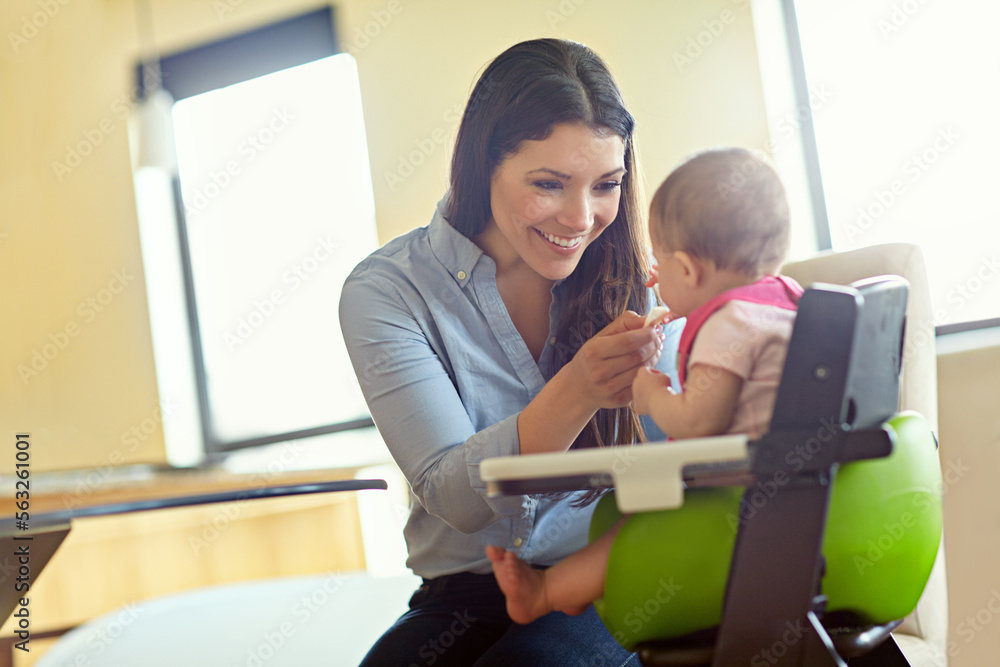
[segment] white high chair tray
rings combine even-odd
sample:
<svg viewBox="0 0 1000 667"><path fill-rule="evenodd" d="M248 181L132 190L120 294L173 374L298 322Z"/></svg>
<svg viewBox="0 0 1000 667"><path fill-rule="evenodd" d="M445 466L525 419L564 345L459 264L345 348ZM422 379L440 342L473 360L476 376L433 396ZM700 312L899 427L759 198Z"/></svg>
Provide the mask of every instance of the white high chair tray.
<svg viewBox="0 0 1000 667"><path fill-rule="evenodd" d="M515 495L577 490L598 487L615 486L618 509L625 513L682 507L684 490L689 485L743 473L748 470L748 437L742 434L680 440L633 446L612 447L564 452L491 458L481 462L480 473L490 495Z"/></svg>

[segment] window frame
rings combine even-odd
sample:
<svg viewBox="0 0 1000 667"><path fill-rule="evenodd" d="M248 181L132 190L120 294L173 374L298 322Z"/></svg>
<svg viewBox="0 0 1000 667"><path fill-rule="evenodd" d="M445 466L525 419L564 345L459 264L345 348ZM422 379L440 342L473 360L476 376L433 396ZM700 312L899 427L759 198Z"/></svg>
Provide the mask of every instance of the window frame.
<svg viewBox="0 0 1000 667"><path fill-rule="evenodd" d="M820 165L818 146L809 99L809 91L804 58L794 0L780 0L787 49L792 78L791 82L798 109L802 109L804 117L800 124L799 131L815 231L818 252L833 250L831 232ZM971 331L989 329L1000 329L1000 317L938 325L934 326L937 337Z"/></svg>
<svg viewBox="0 0 1000 667"><path fill-rule="evenodd" d="M148 77L149 62L140 62L135 69L139 100L144 100L151 91L147 84L157 84L176 101L342 53L335 35L335 19L332 6L323 8L158 58L158 76ZM374 427L374 422L370 417L263 436L231 440L219 437L214 427L200 326L186 215L179 174L174 172L171 179L187 329L189 337L199 423L205 454L211 456L246 448L353 430Z"/></svg>

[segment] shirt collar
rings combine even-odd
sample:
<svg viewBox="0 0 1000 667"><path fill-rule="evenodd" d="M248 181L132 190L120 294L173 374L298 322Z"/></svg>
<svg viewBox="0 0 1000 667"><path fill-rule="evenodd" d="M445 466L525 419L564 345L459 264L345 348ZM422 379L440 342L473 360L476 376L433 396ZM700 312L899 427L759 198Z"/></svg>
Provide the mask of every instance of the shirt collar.
<svg viewBox="0 0 1000 667"><path fill-rule="evenodd" d="M448 205L450 193L446 192L437 205L432 219L428 227L428 237L431 248L434 254L456 282L463 287L470 280L475 265L484 254L482 250L470 239L453 227L444 217Z"/></svg>

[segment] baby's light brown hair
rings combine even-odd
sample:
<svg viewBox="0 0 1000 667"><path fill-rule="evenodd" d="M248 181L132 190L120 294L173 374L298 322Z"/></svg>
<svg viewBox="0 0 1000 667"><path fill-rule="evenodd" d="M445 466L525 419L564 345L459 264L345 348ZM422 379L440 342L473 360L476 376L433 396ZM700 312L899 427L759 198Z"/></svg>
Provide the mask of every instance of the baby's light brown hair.
<svg viewBox="0 0 1000 667"><path fill-rule="evenodd" d="M756 277L776 273L788 252L790 232L789 208L783 184L775 169L761 157L742 147L709 150L695 155L676 168L657 189L650 206L650 230L652 243L665 245L670 251L685 251L693 256L714 262L717 268L735 271Z"/></svg>

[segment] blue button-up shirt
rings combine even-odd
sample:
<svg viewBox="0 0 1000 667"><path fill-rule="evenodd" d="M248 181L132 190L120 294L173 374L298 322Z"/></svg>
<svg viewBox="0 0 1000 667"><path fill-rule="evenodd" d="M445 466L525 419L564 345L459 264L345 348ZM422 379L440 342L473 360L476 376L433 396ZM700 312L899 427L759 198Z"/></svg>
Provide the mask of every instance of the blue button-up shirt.
<svg viewBox="0 0 1000 667"><path fill-rule="evenodd" d="M592 509L569 506L576 494L560 501L544 496L489 497L479 474L480 462L486 458L519 454L517 417L549 379L556 329L564 299L559 283L553 289L550 335L537 364L511 320L496 286L496 264L472 241L452 227L443 217L446 200L441 201L430 224L393 240L361 262L345 281L340 304L341 326L354 369L378 430L410 485L413 500L404 533L408 549L407 565L418 575L429 578L462 571L484 573L492 571L484 547L492 543L510 549L531 564L551 565L585 544ZM667 337L659 365L677 387L675 355L683 320L665 326ZM661 434L649 420L646 432Z"/></svg>

